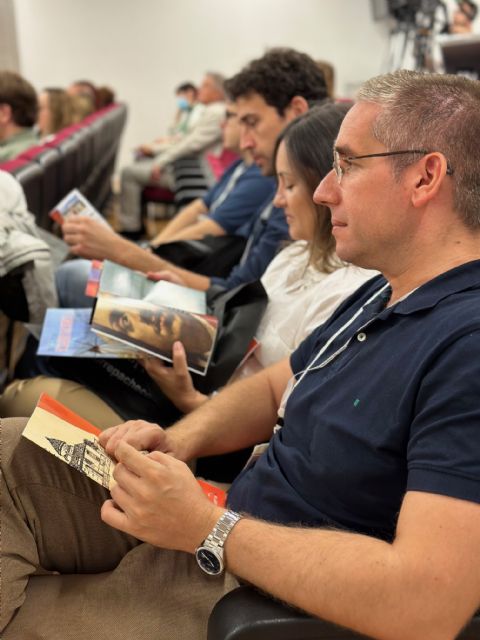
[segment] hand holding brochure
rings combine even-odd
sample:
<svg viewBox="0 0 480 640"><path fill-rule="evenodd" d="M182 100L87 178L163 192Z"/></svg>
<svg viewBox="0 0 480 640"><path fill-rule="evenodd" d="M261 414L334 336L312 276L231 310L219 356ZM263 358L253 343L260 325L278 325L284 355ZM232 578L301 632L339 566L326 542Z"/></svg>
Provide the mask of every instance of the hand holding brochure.
<svg viewBox="0 0 480 640"><path fill-rule="evenodd" d="M115 482L113 475L116 462L109 457L98 441L100 430L56 400L46 394L42 394L35 409L26 426L22 435L29 440L107 489L111 489ZM215 504L219 506L225 506L226 496L224 491L199 479L199 483L207 497Z"/></svg>
<svg viewBox="0 0 480 640"><path fill-rule="evenodd" d="M61 225L62 225L66 217L75 216L86 216L98 220L110 228L111 228L109 224L106 220L93 206L77 189L73 189L62 199L50 213L49 216L56 222Z"/></svg>

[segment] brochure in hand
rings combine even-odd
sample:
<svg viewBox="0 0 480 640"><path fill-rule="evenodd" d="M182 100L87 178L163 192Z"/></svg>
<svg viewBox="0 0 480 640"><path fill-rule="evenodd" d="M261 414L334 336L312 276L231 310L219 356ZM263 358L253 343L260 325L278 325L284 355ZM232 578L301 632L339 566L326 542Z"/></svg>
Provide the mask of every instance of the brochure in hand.
<svg viewBox="0 0 480 640"><path fill-rule="evenodd" d="M98 441L100 430L56 400L46 394L42 394L22 434L26 438L62 461L107 489L111 489L115 482L113 475L116 462L109 457ZM224 506L226 501L226 495L224 491L199 479L198 481L206 496L215 504L219 506Z"/></svg>
<svg viewBox="0 0 480 640"><path fill-rule="evenodd" d="M151 281L144 274L105 260L100 268L99 263L92 263L91 275L88 286L92 289L94 280L98 280L98 292L91 323L94 332L111 340L117 341L135 349L137 358L145 357L144 353L172 362L172 349L175 341L180 340L185 347L189 369L202 375L206 373L215 342L218 322L216 318L207 314L206 293L165 281Z"/></svg>
<svg viewBox="0 0 480 640"><path fill-rule="evenodd" d="M98 220L110 228L111 228L109 224L106 220L81 193L77 189L73 189L63 198L49 214L52 219L59 224L62 225L66 217L75 216L86 216Z"/></svg>

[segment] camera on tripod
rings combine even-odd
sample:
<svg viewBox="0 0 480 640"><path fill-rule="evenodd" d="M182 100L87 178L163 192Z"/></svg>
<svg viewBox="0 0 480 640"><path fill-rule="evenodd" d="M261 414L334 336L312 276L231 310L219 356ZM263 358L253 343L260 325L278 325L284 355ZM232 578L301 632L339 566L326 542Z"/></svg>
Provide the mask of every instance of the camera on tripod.
<svg viewBox="0 0 480 640"><path fill-rule="evenodd" d="M448 23L447 7L442 0L387 0L388 13L397 23L391 34L403 34L404 42L401 62L402 62L408 42L413 40L413 53L416 70L427 70L429 66L429 60L434 32L439 33ZM441 17L439 21L439 9Z"/></svg>

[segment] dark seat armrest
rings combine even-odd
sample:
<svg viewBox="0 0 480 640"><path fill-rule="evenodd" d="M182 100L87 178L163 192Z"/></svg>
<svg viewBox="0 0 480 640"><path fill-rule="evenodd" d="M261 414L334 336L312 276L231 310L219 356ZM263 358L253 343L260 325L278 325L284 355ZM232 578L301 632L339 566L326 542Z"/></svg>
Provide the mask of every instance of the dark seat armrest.
<svg viewBox="0 0 480 640"><path fill-rule="evenodd" d="M215 606L210 616L208 627L208 640L353 640L365 637L322 620L301 613L260 593L251 587L241 586L224 596Z"/></svg>
<svg viewBox="0 0 480 640"><path fill-rule="evenodd" d="M299 612L262 594L250 587L242 586L225 595L215 606L209 618L207 640L352 640L367 639L365 636ZM458 640L480 640L480 611L474 617L458 636Z"/></svg>

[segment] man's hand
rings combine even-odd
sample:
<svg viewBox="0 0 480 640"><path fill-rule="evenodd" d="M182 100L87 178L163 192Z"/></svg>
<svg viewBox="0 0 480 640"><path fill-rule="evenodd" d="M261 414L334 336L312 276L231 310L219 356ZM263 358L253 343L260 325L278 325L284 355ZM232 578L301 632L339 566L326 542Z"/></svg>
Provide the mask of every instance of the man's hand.
<svg viewBox="0 0 480 640"><path fill-rule="evenodd" d="M111 526L158 547L179 550L193 553L195 549L207 536L224 510L216 506L208 500L187 465L163 453L157 452L144 455L122 440L116 447L115 456L119 462L114 470L114 477L117 483L111 490L112 500L108 500L102 505L101 516L103 521Z"/></svg>
<svg viewBox="0 0 480 640"><path fill-rule="evenodd" d="M188 413L197 408L209 398L197 391L193 385L192 379L187 367L187 357L182 343L177 341L173 346L173 367L166 366L159 358L149 358L142 361L141 362L145 369L166 396L184 413Z"/></svg>
<svg viewBox="0 0 480 640"><path fill-rule="evenodd" d="M143 420L131 420L117 426L106 429L99 435L99 442L110 456L114 458L116 448L121 441L126 442L139 451L151 451L156 450L174 455L175 453L165 431L157 424L147 422Z"/></svg>
<svg viewBox="0 0 480 640"><path fill-rule="evenodd" d="M73 254L89 259L108 259L117 254L118 246L124 241L121 237L114 233L110 227L97 220L83 216L77 216L70 218L66 218L62 226L63 237L66 243L70 245L70 249Z"/></svg>
<svg viewBox="0 0 480 640"><path fill-rule="evenodd" d="M156 165L153 165L152 168L150 178L152 182L156 183L160 181L160 179L162 171L160 167Z"/></svg>
<svg viewBox="0 0 480 640"><path fill-rule="evenodd" d="M155 156L153 148L151 146L147 144L142 144L144 145L140 145L137 149L137 152L142 155L147 157L151 157Z"/></svg>

